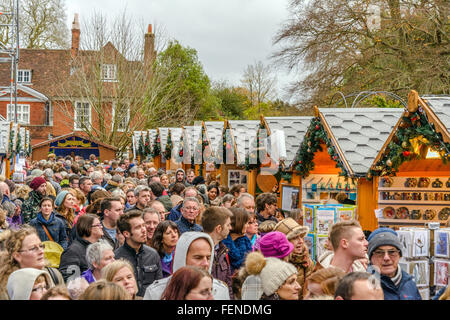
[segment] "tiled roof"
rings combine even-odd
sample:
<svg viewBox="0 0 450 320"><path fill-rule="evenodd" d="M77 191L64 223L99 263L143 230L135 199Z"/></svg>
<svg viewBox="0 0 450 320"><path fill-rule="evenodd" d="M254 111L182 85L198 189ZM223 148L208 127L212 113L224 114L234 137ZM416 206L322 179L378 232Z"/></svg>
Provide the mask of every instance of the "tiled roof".
<svg viewBox="0 0 450 320"><path fill-rule="evenodd" d="M216 151L218 149L218 145L221 140L222 135L224 126L224 121L205 121L205 125L207 133L207 137L209 138L214 155Z"/></svg>
<svg viewBox="0 0 450 320"><path fill-rule="evenodd" d="M440 120L450 134L450 96L446 95L429 95L427 96L423 96L421 97L428 105Z"/></svg>
<svg viewBox="0 0 450 320"><path fill-rule="evenodd" d="M199 137L201 133L201 127L200 125L198 126L185 126L184 128L185 138L184 143L185 141L185 146L188 146L189 148L188 150L190 155L193 155L194 150L197 143L199 139Z"/></svg>
<svg viewBox="0 0 450 320"><path fill-rule="evenodd" d="M183 134L183 129L181 128L170 128L171 136L173 147L173 152L177 152L178 148L179 150L179 145L181 138L182 132Z"/></svg>
<svg viewBox="0 0 450 320"><path fill-rule="evenodd" d="M303 140L305 134L309 126L312 117L300 116L293 116L289 117L264 117L270 130L272 134L277 130L284 132L285 141L285 145L286 155L285 164L288 165L292 162L299 147Z"/></svg>
<svg viewBox="0 0 450 320"><path fill-rule="evenodd" d="M355 108L351 109L343 108L321 108L320 111L323 115L352 170L357 175L365 175L369 170L380 150L392 131L405 109L402 108Z"/></svg>
<svg viewBox="0 0 450 320"><path fill-rule="evenodd" d="M250 144L256 137L260 122L259 120L229 120L230 125L234 140L236 145L238 156L237 161L239 165L245 163L245 159L248 152L250 148Z"/></svg>

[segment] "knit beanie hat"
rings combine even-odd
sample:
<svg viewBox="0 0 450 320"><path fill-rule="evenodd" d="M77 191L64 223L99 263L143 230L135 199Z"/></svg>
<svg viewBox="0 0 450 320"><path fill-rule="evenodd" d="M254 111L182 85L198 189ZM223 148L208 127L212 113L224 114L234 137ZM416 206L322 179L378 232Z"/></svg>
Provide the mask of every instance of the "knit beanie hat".
<svg viewBox="0 0 450 320"><path fill-rule="evenodd" d="M263 236L260 240L259 244L261 253L266 257L273 257L281 259L285 257L291 253L294 249L294 245L289 241L284 233L277 231L272 231Z"/></svg>
<svg viewBox="0 0 450 320"><path fill-rule="evenodd" d="M396 247L400 252L400 256L402 256L403 247L399 240L397 233L393 230L388 228L379 228L372 233L369 237L368 252L369 260L373 253L378 247L383 246L387 246L387 245ZM380 229L384 229L380 231ZM374 234L374 236L371 235Z"/></svg>
<svg viewBox="0 0 450 320"><path fill-rule="evenodd" d="M46 183L46 180L43 178L39 176L40 177L36 177L31 181L30 186L35 192L42 184Z"/></svg>
<svg viewBox="0 0 450 320"><path fill-rule="evenodd" d="M390 232L395 235L398 236L398 235L395 230L392 229L387 227L380 227L372 232L367 239L367 241L369 241L376 235L383 232Z"/></svg>
<svg viewBox="0 0 450 320"><path fill-rule="evenodd" d="M265 258L260 252L252 252L248 254L245 262L245 266L249 274L254 275L259 275L264 293L269 296L275 293L285 282L288 278L294 274L297 274L297 270L295 266L289 263L279 259L271 257Z"/></svg>
<svg viewBox="0 0 450 320"><path fill-rule="evenodd" d="M56 197L55 202L55 206L58 207L63 203L64 199L69 192L70 191L64 190L60 191Z"/></svg>

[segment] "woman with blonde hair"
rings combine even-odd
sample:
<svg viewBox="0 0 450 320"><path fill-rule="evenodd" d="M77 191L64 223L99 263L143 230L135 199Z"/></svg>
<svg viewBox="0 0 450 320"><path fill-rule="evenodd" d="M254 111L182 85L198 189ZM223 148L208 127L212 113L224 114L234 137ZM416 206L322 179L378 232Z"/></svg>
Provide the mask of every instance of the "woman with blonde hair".
<svg viewBox="0 0 450 320"><path fill-rule="evenodd" d="M79 300L131 300L128 292L121 286L115 283L104 280L100 280L92 283L88 287L79 298Z"/></svg>
<svg viewBox="0 0 450 320"><path fill-rule="evenodd" d="M339 282L346 274L343 270L335 267L329 267L327 268L321 269L311 274L306 280L307 292L304 298L306 300L316 297L325 295L334 297L337 286Z"/></svg>
<svg viewBox="0 0 450 320"><path fill-rule="evenodd" d="M40 300L72 300L72 299L66 286L64 285L59 285L49 289L41 298Z"/></svg>
<svg viewBox="0 0 450 320"><path fill-rule="evenodd" d="M15 271L22 268L33 268L46 271L49 273L54 284L63 284L64 282L62 276L58 270L47 266L48 263L44 256L44 246L35 229L29 226L25 226L17 230L11 230L9 236L4 242L5 249L0 254L0 300L8 300L8 296L6 292L6 287L9 276Z"/></svg>
<svg viewBox="0 0 450 320"><path fill-rule="evenodd" d="M28 199L29 194L32 190L28 185L24 184L17 187L15 191L16 197L18 199L22 200L22 202L27 199Z"/></svg>
<svg viewBox="0 0 450 320"><path fill-rule="evenodd" d="M125 289L125 290L130 296L132 300L136 299L140 299L140 297L136 297L136 295L138 288L134 273L134 269L132 265L127 260L123 259L119 259L110 263L102 269L102 279L119 285Z"/></svg>

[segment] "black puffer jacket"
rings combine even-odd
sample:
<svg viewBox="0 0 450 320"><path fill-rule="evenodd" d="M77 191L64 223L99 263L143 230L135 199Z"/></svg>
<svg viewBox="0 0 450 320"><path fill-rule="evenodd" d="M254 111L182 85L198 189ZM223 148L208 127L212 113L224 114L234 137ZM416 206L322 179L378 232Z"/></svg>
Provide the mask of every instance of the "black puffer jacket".
<svg viewBox="0 0 450 320"><path fill-rule="evenodd" d="M59 270L63 276L65 282L67 283L69 278L74 279L81 276L81 274L88 269L88 265L86 257L86 252L87 246L91 244L90 242L79 237L77 237L68 248L62 253L60 263Z"/></svg>
<svg viewBox="0 0 450 320"><path fill-rule="evenodd" d="M115 259L123 258L129 261L133 265L135 276L138 286L138 291L137 296L143 297L145 292L146 288L156 280L162 279L162 269L159 255L156 250L145 245L141 246L138 253L125 242L125 244L115 251Z"/></svg>

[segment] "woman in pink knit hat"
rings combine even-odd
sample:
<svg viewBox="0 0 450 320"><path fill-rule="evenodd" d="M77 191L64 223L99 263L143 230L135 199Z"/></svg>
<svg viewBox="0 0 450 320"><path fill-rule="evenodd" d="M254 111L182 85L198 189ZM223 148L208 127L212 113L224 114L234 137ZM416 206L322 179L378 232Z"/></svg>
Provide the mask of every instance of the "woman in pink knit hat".
<svg viewBox="0 0 450 320"><path fill-rule="evenodd" d="M277 231L272 231L263 236L259 244L261 253L266 257L271 257L278 258L287 262L289 261L289 256L294 249L294 245L289 241L284 233Z"/></svg>

